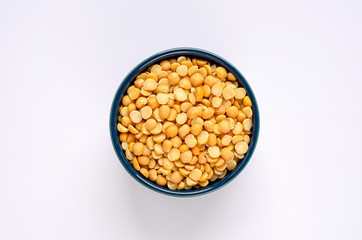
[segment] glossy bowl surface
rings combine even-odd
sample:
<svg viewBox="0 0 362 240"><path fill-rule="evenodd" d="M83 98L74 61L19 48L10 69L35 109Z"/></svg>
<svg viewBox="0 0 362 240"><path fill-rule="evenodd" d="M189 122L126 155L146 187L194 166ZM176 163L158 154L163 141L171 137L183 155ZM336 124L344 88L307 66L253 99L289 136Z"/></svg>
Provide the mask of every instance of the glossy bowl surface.
<svg viewBox="0 0 362 240"><path fill-rule="evenodd" d="M150 189L163 194L179 197L187 197L200 195L212 192L224 186L233 180L245 167L251 158L256 146L258 140L260 125L260 120L258 107L256 99L252 90L245 78L233 65L223 58L215 54L205 50L193 48L174 48L157 53L138 64L124 79L117 90L111 107L110 120L110 134L114 149L120 161L129 174L140 183ZM137 75L147 70L148 67L163 60L180 57L178 56L184 56L192 58L198 58L207 60L212 64L225 67L227 71L233 73L239 84L245 88L253 104L253 125L251 139L248 152L246 153L244 158L240 161L235 169L227 174L223 179L217 180L214 182L210 182L208 186L203 188L179 191L177 190L171 190L166 187L162 187L151 181L143 177L140 172L137 172L126 158L125 154L120 145L117 129L116 127L117 123L118 111L121 101L121 100L127 89L134 81Z"/></svg>

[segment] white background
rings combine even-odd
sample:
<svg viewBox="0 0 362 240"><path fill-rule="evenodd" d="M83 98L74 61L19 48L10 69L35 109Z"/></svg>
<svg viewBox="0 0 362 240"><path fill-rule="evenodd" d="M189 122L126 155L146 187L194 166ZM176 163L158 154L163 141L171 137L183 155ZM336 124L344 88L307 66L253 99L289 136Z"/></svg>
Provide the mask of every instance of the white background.
<svg viewBox="0 0 362 240"><path fill-rule="evenodd" d="M0 229L0 239L218 239L362 239L362 156L361 152L362 118L362 56L362 1L225 1L18 1L2 0L0 4ZM159 51L180 46L197 47L214 52L231 61L244 75L255 92L260 107L261 119L260 139L254 155L244 171L231 183L219 191L201 197L182 199L164 196L146 189L130 177L119 162L112 148L108 127L110 106L117 87L128 72L142 60Z"/></svg>

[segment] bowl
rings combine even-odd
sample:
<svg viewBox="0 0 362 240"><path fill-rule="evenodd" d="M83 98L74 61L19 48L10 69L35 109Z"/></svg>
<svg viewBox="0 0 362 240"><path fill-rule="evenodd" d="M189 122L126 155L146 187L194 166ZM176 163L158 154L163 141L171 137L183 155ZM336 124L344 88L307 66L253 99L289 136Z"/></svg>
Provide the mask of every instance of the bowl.
<svg viewBox="0 0 362 240"><path fill-rule="evenodd" d="M215 54L205 50L193 48L174 48L157 53L138 64L123 80L117 90L111 107L110 120L110 134L114 149L121 163L128 173L137 181L146 187L159 193L177 197L188 197L201 195L212 192L224 186L232 181L245 167L251 158L256 146L258 140L260 125L259 112L257 102L253 92L243 75L233 65L223 58ZM137 75L147 70L149 66L160 62L163 60L180 57L178 56L184 56L192 58L198 58L207 60L211 63L225 68L233 74L240 85L244 87L253 104L253 127L248 151L240 161L235 169L230 172L223 178L210 183L208 186L202 188L186 190L171 190L166 187L160 186L146 178L139 172L135 170L130 162L126 159L124 151L121 147L116 126L119 109L123 95L125 94L128 87L134 82Z"/></svg>

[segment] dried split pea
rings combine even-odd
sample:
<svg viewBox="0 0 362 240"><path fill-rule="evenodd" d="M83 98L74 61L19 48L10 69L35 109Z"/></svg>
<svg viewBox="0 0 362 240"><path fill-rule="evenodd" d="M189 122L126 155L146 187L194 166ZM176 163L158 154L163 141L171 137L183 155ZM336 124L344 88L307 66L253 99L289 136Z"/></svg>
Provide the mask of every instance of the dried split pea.
<svg viewBox="0 0 362 240"><path fill-rule="evenodd" d="M197 143L197 141L194 135L192 134L190 134L185 137L185 142L188 147L191 148L195 147Z"/></svg>
<svg viewBox="0 0 362 240"><path fill-rule="evenodd" d="M151 72L155 74L158 74L161 70L162 72L162 67L160 65L156 64L151 67Z"/></svg>
<svg viewBox="0 0 362 240"><path fill-rule="evenodd" d="M244 134L244 143L245 141L248 145L250 142L250 136L246 134L245 136Z"/></svg>
<svg viewBox="0 0 362 240"><path fill-rule="evenodd" d="M253 114L251 107L247 106L249 107L244 107L242 110L243 113L245 114L247 118L251 118Z"/></svg>
<svg viewBox="0 0 362 240"><path fill-rule="evenodd" d="M163 140L162 147L163 151L167 153L171 150L172 146L172 142L169 140L165 140L164 142Z"/></svg>
<svg viewBox="0 0 362 240"><path fill-rule="evenodd" d="M137 156L138 156L142 155L144 146L142 143L138 142L134 144L133 149L133 153Z"/></svg>
<svg viewBox="0 0 362 240"><path fill-rule="evenodd" d="M235 146L235 149L238 154L245 154L247 152L248 148L248 144L245 142L243 141L238 142Z"/></svg>
<svg viewBox="0 0 362 240"><path fill-rule="evenodd" d="M207 65L207 61L205 60L200 59L196 59L196 61L197 65L201 67L205 65L206 63Z"/></svg>
<svg viewBox="0 0 362 240"><path fill-rule="evenodd" d="M240 135L243 130L243 128L242 123L238 122L235 124L233 131L232 129L232 133L235 135Z"/></svg>
<svg viewBox="0 0 362 240"><path fill-rule="evenodd" d="M200 124L202 127L204 123L204 120L202 118L198 117L192 120L191 121L191 125L198 124Z"/></svg>
<svg viewBox="0 0 362 240"><path fill-rule="evenodd" d="M214 84L211 89L211 93L216 96L219 97L222 95L223 91L223 86L219 83L215 84Z"/></svg>
<svg viewBox="0 0 362 240"><path fill-rule="evenodd" d="M208 148L208 152L210 156L210 157L215 158L219 157L221 153L220 154L220 150L219 147L215 146L211 147Z"/></svg>
<svg viewBox="0 0 362 240"><path fill-rule="evenodd" d="M198 183L201 187L205 187L210 183L208 182L210 181L206 180L202 182L201 181Z"/></svg>
<svg viewBox="0 0 362 240"><path fill-rule="evenodd" d="M203 75L200 73L198 72L194 74L190 77L190 81L192 85L192 86L197 87L201 85L203 83L204 79Z"/></svg>
<svg viewBox="0 0 362 240"><path fill-rule="evenodd" d="M163 105L167 103L169 99L169 95L166 93L158 93L156 98L158 103L161 105ZM164 86L166 85L162 85L160 86Z"/></svg>
<svg viewBox="0 0 362 240"><path fill-rule="evenodd" d="M157 101L157 99L155 95L151 95L153 96L149 96L148 101L148 106L152 108L152 110L154 110L160 106L160 105Z"/></svg>
<svg viewBox="0 0 362 240"><path fill-rule="evenodd" d="M250 96L245 96L247 97L244 97L243 101L243 105L249 107L253 106L252 105L251 101L249 97Z"/></svg>
<svg viewBox="0 0 362 240"><path fill-rule="evenodd" d="M246 94L246 90L243 88L239 88L235 89L235 99L240 100L244 98Z"/></svg>
<svg viewBox="0 0 362 240"><path fill-rule="evenodd" d="M181 56L177 58L177 62L179 63L183 63L181 62L186 61L186 57L185 56Z"/></svg>
<svg viewBox="0 0 362 240"><path fill-rule="evenodd" d="M155 135L159 134L162 130L162 124L158 122L157 121L155 128L151 130L150 129L150 133Z"/></svg>
<svg viewBox="0 0 362 240"><path fill-rule="evenodd" d="M171 174L170 179L170 181L177 184L181 182L183 180L183 176L181 175L179 171L175 171Z"/></svg>
<svg viewBox="0 0 362 240"><path fill-rule="evenodd" d="M180 63L174 62L176 63L172 63L171 68L172 71L175 72L176 72L176 70L180 65Z"/></svg>
<svg viewBox="0 0 362 240"><path fill-rule="evenodd" d="M203 88L201 87L196 87L195 92L195 100L198 101L202 101L203 99L204 94L203 93Z"/></svg>
<svg viewBox="0 0 362 240"><path fill-rule="evenodd" d="M203 111L201 117L202 115L202 118L206 120L211 118L213 117L215 112L214 108L210 107L207 108Z"/></svg>
<svg viewBox="0 0 362 240"><path fill-rule="evenodd" d="M229 72L227 75L227 79L231 81L236 81L236 80L235 76L231 73Z"/></svg>
<svg viewBox="0 0 362 240"><path fill-rule="evenodd" d="M228 133L231 129L232 128L230 122L226 120L222 120L218 125L218 130L222 133Z"/></svg>
<svg viewBox="0 0 362 240"><path fill-rule="evenodd" d="M178 188L178 184L176 184L170 181L167 182L167 187L172 190L176 190Z"/></svg>
<svg viewBox="0 0 362 240"><path fill-rule="evenodd" d="M136 110L134 110L130 112L130 119L131 119L133 123L138 123L142 121L142 117L140 112Z"/></svg>
<svg viewBox="0 0 362 240"><path fill-rule="evenodd" d="M227 163L233 160L234 159L234 155L232 151L231 150L227 148L223 148L221 151L221 156Z"/></svg>
<svg viewBox="0 0 362 240"><path fill-rule="evenodd" d="M167 80L168 78L170 84L173 85L177 85L179 83L180 79L179 75L175 72L170 73L167 77Z"/></svg>
<svg viewBox="0 0 362 240"><path fill-rule="evenodd" d="M196 185L197 183L198 182L191 179L192 178L187 177L186 180L187 185L191 187Z"/></svg>
<svg viewBox="0 0 362 240"><path fill-rule="evenodd" d="M176 100L181 102L186 101L188 97L186 92L182 88L178 88L174 91L174 95Z"/></svg>
<svg viewBox="0 0 362 240"><path fill-rule="evenodd" d="M218 97L213 97L211 103L212 101L212 106L215 108L217 108L221 106L222 104L222 98Z"/></svg>
<svg viewBox="0 0 362 240"><path fill-rule="evenodd" d="M180 151L177 149L174 148L170 150L168 154L168 159L171 161L175 161L179 159L180 157Z"/></svg>
<svg viewBox="0 0 362 240"><path fill-rule="evenodd" d="M119 141L123 143L124 141L125 143L128 135L127 134L127 133L121 133L119 136Z"/></svg>
<svg viewBox="0 0 362 240"><path fill-rule="evenodd" d="M145 107L141 108L140 113L141 111L141 115L143 119L149 119L152 115L153 112L151 107L147 106L143 106Z"/></svg>
<svg viewBox="0 0 362 240"><path fill-rule="evenodd" d="M193 66L189 68L188 71L188 76L190 77L194 74L198 72L198 66Z"/></svg>
<svg viewBox="0 0 362 240"><path fill-rule="evenodd" d="M136 157L134 157L132 161L133 165L134 168L138 171L140 171L140 166L138 162Z"/></svg>
<svg viewBox="0 0 362 240"><path fill-rule="evenodd" d="M174 137L178 135L178 128L177 126L172 124L172 125L167 127L165 131L166 135L171 138Z"/></svg>
<svg viewBox="0 0 362 240"><path fill-rule="evenodd" d="M235 169L236 165L237 165L236 161L232 160L234 161L229 162L227 165L227 169L231 171L231 170Z"/></svg>
<svg viewBox="0 0 362 240"><path fill-rule="evenodd" d="M185 187L185 183L184 182L180 182L178 185L177 190L183 190Z"/></svg>
<svg viewBox="0 0 362 240"><path fill-rule="evenodd" d="M198 144L202 145L207 143L209 138L209 133L206 131L202 131L197 137Z"/></svg>
<svg viewBox="0 0 362 240"><path fill-rule="evenodd" d="M182 113L178 114L176 118L176 122L181 125L182 124L183 124L187 121L187 117L186 113Z"/></svg>
<svg viewBox="0 0 362 240"><path fill-rule="evenodd" d="M170 114L171 109L170 108L168 105L162 105L159 109L159 115L162 120L164 120L168 118Z"/></svg>
<svg viewBox="0 0 362 240"><path fill-rule="evenodd" d="M157 88L157 84L156 80L152 79L146 79L143 85L143 89L147 91L152 91L156 89Z"/></svg>
<svg viewBox="0 0 362 240"><path fill-rule="evenodd" d="M184 65L188 67L189 68L193 66L193 64L188 58L186 61L182 61L181 64L182 65Z"/></svg>
<svg viewBox="0 0 362 240"><path fill-rule="evenodd" d="M198 136L202 131L203 127L200 123L195 123L197 124L193 124L191 127L191 132L194 136Z"/></svg>
<svg viewBox="0 0 362 240"><path fill-rule="evenodd" d="M244 129L244 130L249 131L252 127L252 120L247 118L247 119L244 120L242 124Z"/></svg>
<svg viewBox="0 0 362 240"><path fill-rule="evenodd" d="M174 121L176 119L177 115L177 113L175 109L171 109L170 112L170 114L168 118L166 119L169 121Z"/></svg>
<svg viewBox="0 0 362 240"><path fill-rule="evenodd" d="M232 139L232 136L230 135L226 135L222 138L221 142L222 140L222 144L223 146L227 146L231 143Z"/></svg>
<svg viewBox="0 0 362 240"><path fill-rule="evenodd" d="M233 98L234 98L235 94L235 92L233 88L228 86L229 87L225 87L223 90L222 94L224 98L225 99L229 100Z"/></svg>
<svg viewBox="0 0 362 240"><path fill-rule="evenodd" d="M201 179L202 174L201 170L197 169L194 169L190 172L189 177L196 182L199 181L200 177Z"/></svg>
<svg viewBox="0 0 362 240"><path fill-rule="evenodd" d="M143 168L141 168L140 171L143 176L147 178L149 177L149 173L147 169Z"/></svg>
<svg viewBox="0 0 362 240"><path fill-rule="evenodd" d="M208 75L211 75L213 71L211 67L209 66L211 65L207 65L207 64L203 66L207 72Z"/></svg>
<svg viewBox="0 0 362 240"><path fill-rule="evenodd" d="M160 65L162 69L162 70L167 71L171 68L171 63L167 60L163 60L165 61L161 61Z"/></svg>
<svg viewBox="0 0 362 240"><path fill-rule="evenodd" d="M188 67L185 65L181 65L176 68L176 72L182 77L185 77L188 73Z"/></svg>
<svg viewBox="0 0 362 240"><path fill-rule="evenodd" d="M190 107L187 111L187 117L192 120L193 119L199 117L202 113L202 109L201 109L198 107Z"/></svg>
<svg viewBox="0 0 362 240"><path fill-rule="evenodd" d="M180 159L181 161L186 164L191 162L193 157L193 155L191 151L189 150L186 151L182 153L181 152Z"/></svg>
<svg viewBox="0 0 362 240"><path fill-rule="evenodd" d="M156 182L157 184L161 186L164 186L168 183L167 182L166 178L161 175L157 175Z"/></svg>
<svg viewBox="0 0 362 240"><path fill-rule="evenodd" d="M225 68L221 67L217 67L215 70L215 74L216 73L218 77L222 78L226 78L227 76L227 72Z"/></svg>
<svg viewBox="0 0 362 240"><path fill-rule="evenodd" d="M179 129L179 136L183 139L189 134L190 130L190 126L187 124L182 125Z"/></svg>
<svg viewBox="0 0 362 240"><path fill-rule="evenodd" d="M157 123L155 119L151 118L152 119L148 119L145 124L145 128L150 131L151 130L152 130L156 127Z"/></svg>
<svg viewBox="0 0 362 240"><path fill-rule="evenodd" d="M237 107L233 106L229 106L226 110L226 115L231 118L236 118L238 114L238 110Z"/></svg>
<svg viewBox="0 0 362 240"><path fill-rule="evenodd" d="M134 88L130 88L128 92L128 95L131 100L136 100L140 95L140 89L139 89L135 87Z"/></svg>

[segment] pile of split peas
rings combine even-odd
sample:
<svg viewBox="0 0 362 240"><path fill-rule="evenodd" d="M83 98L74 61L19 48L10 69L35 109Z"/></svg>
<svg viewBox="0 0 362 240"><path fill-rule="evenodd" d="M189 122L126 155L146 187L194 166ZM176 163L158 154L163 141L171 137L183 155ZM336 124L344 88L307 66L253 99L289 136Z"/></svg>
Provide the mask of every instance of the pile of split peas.
<svg viewBox="0 0 362 240"><path fill-rule="evenodd" d="M224 177L227 173L235 168L249 148L251 130L253 125L252 116L253 116L252 103L244 88L239 87L234 75L221 66L212 65L207 61L200 59L191 59L181 55L176 59L165 60L152 66L145 72L138 75L133 85L128 88L120 107L117 128L120 133L119 140L127 158L136 170L145 177L161 186L166 186L170 189L177 190L205 187L211 182Z"/></svg>

